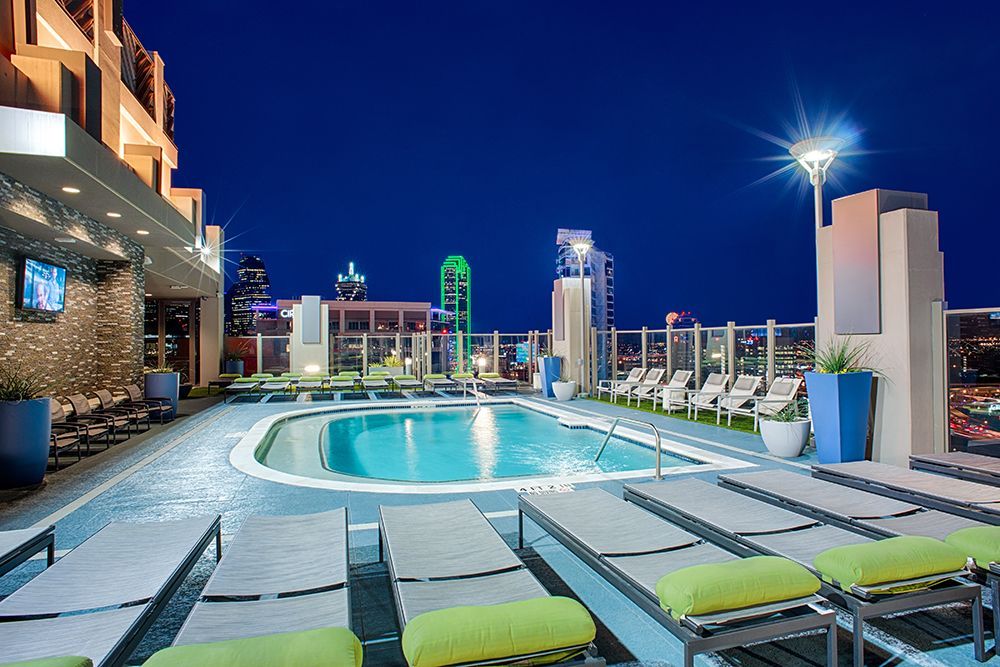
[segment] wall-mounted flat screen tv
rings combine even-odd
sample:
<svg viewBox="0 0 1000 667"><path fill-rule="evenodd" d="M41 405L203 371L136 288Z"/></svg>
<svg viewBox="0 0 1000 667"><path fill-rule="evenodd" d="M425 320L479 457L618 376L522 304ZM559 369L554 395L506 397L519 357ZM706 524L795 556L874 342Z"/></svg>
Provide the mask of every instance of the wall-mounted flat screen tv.
<svg viewBox="0 0 1000 667"><path fill-rule="evenodd" d="M63 312L65 307L66 269L26 257L21 260L18 278L18 307L27 310L57 313Z"/></svg>

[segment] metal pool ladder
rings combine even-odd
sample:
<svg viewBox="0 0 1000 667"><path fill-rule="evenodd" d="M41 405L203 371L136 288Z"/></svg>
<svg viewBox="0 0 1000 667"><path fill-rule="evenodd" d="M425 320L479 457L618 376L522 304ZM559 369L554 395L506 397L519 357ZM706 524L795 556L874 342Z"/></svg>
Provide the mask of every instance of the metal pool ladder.
<svg viewBox="0 0 1000 667"><path fill-rule="evenodd" d="M661 437L659 432L655 425L650 422L643 421L625 417L615 417L610 426L594 460L595 463L599 460L619 423L624 422L647 427L652 431L655 439L655 454L656 458L654 479L658 480L662 480L661 467Z"/></svg>

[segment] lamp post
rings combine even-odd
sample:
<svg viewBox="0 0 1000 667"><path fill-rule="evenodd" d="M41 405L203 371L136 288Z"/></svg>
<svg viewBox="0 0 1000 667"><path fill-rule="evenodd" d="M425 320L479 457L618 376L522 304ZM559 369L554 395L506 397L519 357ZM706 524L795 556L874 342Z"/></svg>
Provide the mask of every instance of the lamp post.
<svg viewBox="0 0 1000 667"><path fill-rule="evenodd" d="M587 354L587 296L585 288L585 260L594 243L588 238L570 239L571 248L576 252L579 264L579 269L581 300L581 331L579 367L579 393L584 396L584 383Z"/></svg>
<svg viewBox="0 0 1000 667"><path fill-rule="evenodd" d="M816 266L817 294L820 288L819 281L819 231L823 225L823 186L826 180L827 172L845 143L843 139L830 136L820 136L802 140L791 146L789 151L792 156L807 172L814 189L814 215L816 230Z"/></svg>

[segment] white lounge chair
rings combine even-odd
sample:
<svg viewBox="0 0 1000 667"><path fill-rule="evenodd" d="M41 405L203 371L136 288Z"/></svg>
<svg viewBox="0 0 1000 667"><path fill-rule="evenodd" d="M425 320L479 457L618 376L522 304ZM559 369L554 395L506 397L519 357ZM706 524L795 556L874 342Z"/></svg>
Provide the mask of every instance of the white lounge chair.
<svg viewBox="0 0 1000 667"><path fill-rule="evenodd" d="M658 369L654 368L649 370L641 382L636 385L630 387L624 392L627 399L627 405L630 405L632 397L637 398L637 406L642 397L651 398L657 389L662 378L665 373L665 369Z"/></svg>
<svg viewBox="0 0 1000 667"><path fill-rule="evenodd" d="M290 391L292 384L288 379L276 378L262 383L259 388L259 391L269 393L286 393Z"/></svg>
<svg viewBox="0 0 1000 667"><path fill-rule="evenodd" d="M724 392L730 376L723 373L710 373L701 387L701 388L689 394L687 403L688 411L688 419L692 419L692 413L697 421L699 409L708 409L712 407Z"/></svg>
<svg viewBox="0 0 1000 667"><path fill-rule="evenodd" d="M732 416L736 414L754 417L754 431L758 430L760 416L770 416L778 413L794 401L799 388L802 382L802 378L791 378L784 377L773 380L765 396L761 397L754 396L738 405L728 405L725 398L719 408L727 410L727 424L731 425ZM753 403L751 407L746 407L747 402Z"/></svg>
<svg viewBox="0 0 1000 667"><path fill-rule="evenodd" d="M717 424L721 424L721 417L723 410L729 410L738 409L753 399L757 390L763 378L762 376L739 375L733 385L732 389L721 396L716 403L717 419Z"/></svg>
<svg viewBox="0 0 1000 667"><path fill-rule="evenodd" d="M355 379L351 376L342 375L329 378L327 385L331 391L348 392L354 391L355 385Z"/></svg>
<svg viewBox="0 0 1000 667"><path fill-rule="evenodd" d="M599 399L602 393L608 393L611 397L612 402L616 402L617 396L622 395L628 390L637 385L643 378L646 372L646 368L637 367L630 370L628 376L623 380L603 380L598 383L597 393Z"/></svg>
<svg viewBox="0 0 1000 667"><path fill-rule="evenodd" d="M666 406L669 404L679 403L682 405L686 404L687 386L693 374L693 371L687 370L677 370L673 374L669 382L665 385L653 392L653 410L656 410L658 397L662 399L665 411L669 411Z"/></svg>

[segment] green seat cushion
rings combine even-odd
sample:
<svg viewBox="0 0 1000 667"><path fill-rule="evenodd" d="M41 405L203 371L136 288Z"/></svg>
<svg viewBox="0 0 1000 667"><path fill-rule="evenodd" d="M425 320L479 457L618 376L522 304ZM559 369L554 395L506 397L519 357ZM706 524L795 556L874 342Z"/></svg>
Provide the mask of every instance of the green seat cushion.
<svg viewBox="0 0 1000 667"><path fill-rule="evenodd" d="M236 374L224 373L219 375L220 380L221 379L235 379L241 377L239 374Z"/></svg>
<svg viewBox="0 0 1000 667"><path fill-rule="evenodd" d="M379 370L377 371L371 371L370 375L391 375L390 371Z"/></svg>
<svg viewBox="0 0 1000 667"><path fill-rule="evenodd" d="M233 383L257 383L260 378L248 377L250 378L244 377L238 377L233 380Z"/></svg>
<svg viewBox="0 0 1000 667"><path fill-rule="evenodd" d="M395 379L402 380L414 380L417 378L413 375L405 374L395 375Z"/></svg>
<svg viewBox="0 0 1000 667"><path fill-rule="evenodd" d="M493 661L551 651L550 660L529 663L540 664L561 660L580 651L594 640L596 627L587 609L574 600L563 597L546 597L495 605L454 607L421 614L407 624L402 636L402 650L410 667L429 667Z"/></svg>
<svg viewBox="0 0 1000 667"><path fill-rule="evenodd" d="M479 375L480 378L497 379L501 378L501 374L493 372L489 372L485 373L481 372Z"/></svg>
<svg viewBox="0 0 1000 667"><path fill-rule="evenodd" d="M962 570L966 563L966 555L956 548L933 538L922 536L903 536L837 547L822 552L816 556L813 563L815 568L828 583L836 584L848 592L852 586L878 587L878 592L889 593L905 592L928 587L934 582L915 583L911 581Z"/></svg>
<svg viewBox="0 0 1000 667"><path fill-rule="evenodd" d="M323 376L302 376L298 378L301 382L320 382L324 380Z"/></svg>
<svg viewBox="0 0 1000 667"><path fill-rule="evenodd" d="M144 667L244 667L252 665L258 667L362 667L362 645L352 631L339 627L333 627L305 631L270 635L211 643L176 646L163 649L153 655L144 663Z"/></svg>
<svg viewBox="0 0 1000 667"><path fill-rule="evenodd" d="M254 373L249 377L257 379L268 379L274 377L272 373Z"/></svg>
<svg viewBox="0 0 1000 667"><path fill-rule="evenodd" d="M362 377L362 380L367 381L376 381L380 380L384 381L387 377L380 375L370 375Z"/></svg>
<svg viewBox="0 0 1000 667"><path fill-rule="evenodd" d="M0 667L92 667L93 663L89 658L74 656L68 656L64 657L57 657L15 662L13 663L3 663Z"/></svg>
<svg viewBox="0 0 1000 667"><path fill-rule="evenodd" d="M445 379L447 375L436 373L430 373L424 375L425 380L426 379Z"/></svg>
<svg viewBox="0 0 1000 667"><path fill-rule="evenodd" d="M281 374L282 379L283 378L296 379L301 378L301 374L288 372L286 372Z"/></svg>
<svg viewBox="0 0 1000 667"><path fill-rule="evenodd" d="M1000 526L984 525L961 529L952 533L945 538L946 543L956 548L968 557L972 557L979 568L988 569L991 562L1000 562Z"/></svg>
<svg viewBox="0 0 1000 667"><path fill-rule="evenodd" d="M804 567L788 559L772 556L759 556L716 563L702 564L679 569L660 578L655 588L661 607L677 620L685 616L695 616L742 609L807 597L817 592L821 585L820 581Z"/></svg>
<svg viewBox="0 0 1000 667"><path fill-rule="evenodd" d="M451 378L460 379L467 379L472 378L475 376L471 373L466 373L462 372L464 373L454 373Z"/></svg>

